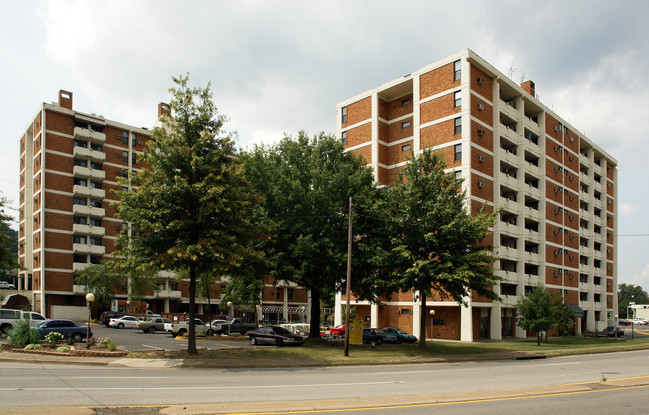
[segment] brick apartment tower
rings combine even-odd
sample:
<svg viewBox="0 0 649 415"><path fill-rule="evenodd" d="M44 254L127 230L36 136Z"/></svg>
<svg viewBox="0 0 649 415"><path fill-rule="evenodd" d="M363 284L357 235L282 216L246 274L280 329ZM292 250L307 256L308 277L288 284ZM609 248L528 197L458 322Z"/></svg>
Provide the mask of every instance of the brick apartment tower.
<svg viewBox="0 0 649 415"><path fill-rule="evenodd" d="M143 167L138 158L152 134L149 130L73 110L73 93L60 90L57 103L43 103L20 138L19 261L25 269L18 272L18 289L32 291L32 307L49 318L67 318L85 321L87 314L84 285L76 285L73 278L85 267L111 257L115 241L124 225L116 216L110 203L118 200L110 189L124 190L117 179ZM296 320L308 314L309 300L306 292L293 284L268 280L262 296L262 310L266 318L279 321ZM157 289L149 293L145 299L153 311L158 313L186 311L189 293L187 280L178 282L170 272L158 274ZM197 298L198 313L215 313L222 288L227 281L222 281L214 286L210 312L206 309L207 299ZM116 294L118 308L125 307L128 299L127 292ZM170 109L165 103L159 103L158 118Z"/></svg>
<svg viewBox="0 0 649 415"><path fill-rule="evenodd" d="M337 107L337 133L347 150L364 157L373 168L377 182L390 185L411 154L428 147L440 152L445 159L448 173L464 179L471 212L476 212L485 202L490 210L504 207L492 232L494 251L500 259L494 263L495 272L504 280L495 287L504 302L491 302L477 297L467 298L468 308L435 297L423 311L415 293L399 293L381 306L356 301L357 314L373 327L399 326L419 336L460 340L522 338L529 334L515 324L516 299L537 285L545 285L549 291L558 293L575 313L575 335L587 330L601 330L613 319L617 309L617 254L615 234L617 229L617 161L537 99L534 82L528 81L519 86L472 51L464 51L341 102ZM429 324L425 333L419 333L419 316L435 309L434 324ZM341 297L338 293L336 301L336 323L342 320Z"/></svg>

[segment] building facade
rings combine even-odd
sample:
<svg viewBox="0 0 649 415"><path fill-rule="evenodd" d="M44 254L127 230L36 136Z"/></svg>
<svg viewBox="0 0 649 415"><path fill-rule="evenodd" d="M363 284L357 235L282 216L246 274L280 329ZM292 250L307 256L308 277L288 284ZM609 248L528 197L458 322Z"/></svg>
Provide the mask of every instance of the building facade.
<svg viewBox="0 0 649 415"><path fill-rule="evenodd" d="M99 115L83 113L73 109L73 96L71 92L60 90L58 102L42 104L20 138L19 253L19 262L24 267L18 274L18 289L31 291L33 308L49 318L86 319L85 286L75 283L75 276L86 267L112 257L115 242L125 224L115 217L115 211L110 203L118 200L111 190L125 190L117 180L143 167L138 158L151 136L151 130L105 119ZM269 279L262 294L262 312L267 319L281 321L298 320L308 315L309 299L306 291L292 284L283 282L277 283ZM179 281L170 273L159 273L157 280L157 289L149 292L145 299L151 309L158 313L187 311L189 293L187 281ZM222 288L228 281L224 279L213 287L213 299L197 298L200 314L218 314ZM127 292L116 293L116 300L128 301ZM169 108L162 102L158 107L158 117Z"/></svg>
<svg viewBox="0 0 649 415"><path fill-rule="evenodd" d="M518 85L469 49L341 102L337 107L337 132L347 150L362 156L373 169L377 183L391 185L409 157L431 147L445 158L448 173L463 179L470 211L476 213L484 203L489 211L503 208L489 238L499 259L492 265L502 281L494 288L504 301L492 302L477 297L467 298L469 308L435 297L423 311L416 292L398 293L380 306L362 302L354 302L357 314L373 327L399 326L419 336L462 340L520 338L528 334L515 323L515 306L518 298L537 285L545 285L548 291L556 293L576 312L575 335L587 330L601 330L613 319L617 309L617 248L615 234L617 227L617 161L539 100L532 80ZM419 332L420 314L435 312L424 334ZM341 294L336 299L336 323L342 321Z"/></svg>

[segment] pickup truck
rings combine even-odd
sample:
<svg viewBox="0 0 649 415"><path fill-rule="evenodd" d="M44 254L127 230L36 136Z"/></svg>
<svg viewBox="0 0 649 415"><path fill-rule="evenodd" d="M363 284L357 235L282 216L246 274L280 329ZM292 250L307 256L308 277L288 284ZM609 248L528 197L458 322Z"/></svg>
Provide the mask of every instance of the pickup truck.
<svg viewBox="0 0 649 415"><path fill-rule="evenodd" d="M152 334L158 331L164 331L164 325L168 323L173 323L169 319L158 317L154 317L138 323L137 328L141 330L146 333L150 333Z"/></svg>
<svg viewBox="0 0 649 415"><path fill-rule="evenodd" d="M213 329L216 334L222 334L241 333L239 334L244 335L249 331L257 329L257 324L243 322L240 318L233 318L227 322L217 325Z"/></svg>
<svg viewBox="0 0 649 415"><path fill-rule="evenodd" d="M29 311L24 311L9 309L0 309L0 331L5 334L21 319L26 319L30 320L31 326L35 326L47 320L40 313Z"/></svg>
<svg viewBox="0 0 649 415"><path fill-rule="evenodd" d="M189 321L185 321L181 322L165 323L164 326L164 331L171 333L172 337L181 336L189 331ZM210 326L205 324L199 319L195 319L195 333L208 333L210 329Z"/></svg>

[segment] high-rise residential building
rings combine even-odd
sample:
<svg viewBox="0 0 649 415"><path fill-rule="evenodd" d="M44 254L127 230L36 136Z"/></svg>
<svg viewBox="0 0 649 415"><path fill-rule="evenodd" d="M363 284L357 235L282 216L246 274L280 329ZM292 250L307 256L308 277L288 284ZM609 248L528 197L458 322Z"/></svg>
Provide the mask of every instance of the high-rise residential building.
<svg viewBox="0 0 649 415"><path fill-rule="evenodd" d="M32 308L51 318L69 318L83 320L87 317L85 286L75 283L75 276L86 267L112 257L115 241L125 225L115 215L111 202L117 201L117 196L110 190L125 190L118 180L143 167L138 158L151 136L151 130L105 119L102 115L83 113L73 109L73 96L71 92L60 90L58 102L42 104L20 138L19 252L19 261L24 268L18 274L18 289L31 292ZM262 295L261 312L264 318L273 321L298 320L308 315L309 299L306 291L292 283L272 281L268 279ZM158 274L157 289L149 292L145 299L151 310L158 313L187 311L189 293L187 281L179 281L169 272ZM199 313L217 314L222 289L227 282L225 278L214 286L212 300L198 296ZM116 293L118 303L128 304L128 296L126 292ZM170 108L161 102L158 106L158 117Z"/></svg>
<svg viewBox="0 0 649 415"><path fill-rule="evenodd" d="M503 280L494 287L503 302L492 302L476 296L467 299L468 307L435 297L423 311L416 292L399 293L379 305L355 300L356 314L373 327L399 326L419 336L470 341L482 338L494 339L526 337L527 333L515 323L516 300L535 286L542 285L562 298L575 312L575 334L602 329L614 318L617 308L617 248L615 235L617 228L617 161L539 99L532 80L518 85L471 50L465 50L342 102L337 107L337 132L347 150L362 156L373 169L377 183L390 185L409 158L428 147L438 152L445 158L448 173L463 179L468 198L468 209L475 214L485 203L489 211L503 208L489 238L499 259L493 265L495 272ZM419 315L435 311L425 333L419 333ZM341 322L341 297L338 293L336 304L336 322Z"/></svg>

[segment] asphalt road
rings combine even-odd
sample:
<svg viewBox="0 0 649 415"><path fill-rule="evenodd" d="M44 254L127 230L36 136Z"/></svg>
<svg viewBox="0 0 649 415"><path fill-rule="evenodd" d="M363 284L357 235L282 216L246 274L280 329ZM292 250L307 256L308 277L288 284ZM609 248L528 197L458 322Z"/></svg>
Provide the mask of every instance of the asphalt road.
<svg viewBox="0 0 649 415"><path fill-rule="evenodd" d="M286 401L361 399L372 401L392 397L400 402L413 403L417 396L435 394L477 393L524 388L534 388L588 382L645 377L649 376L649 351L630 352L566 357L544 360L508 361L492 361L372 366L269 369L169 369L28 364L5 362L0 363L3 379L11 380L0 387L0 406L33 406L82 405L91 406L189 404L220 403L270 402L269 408L281 407ZM647 387L637 392L646 395Z"/></svg>

